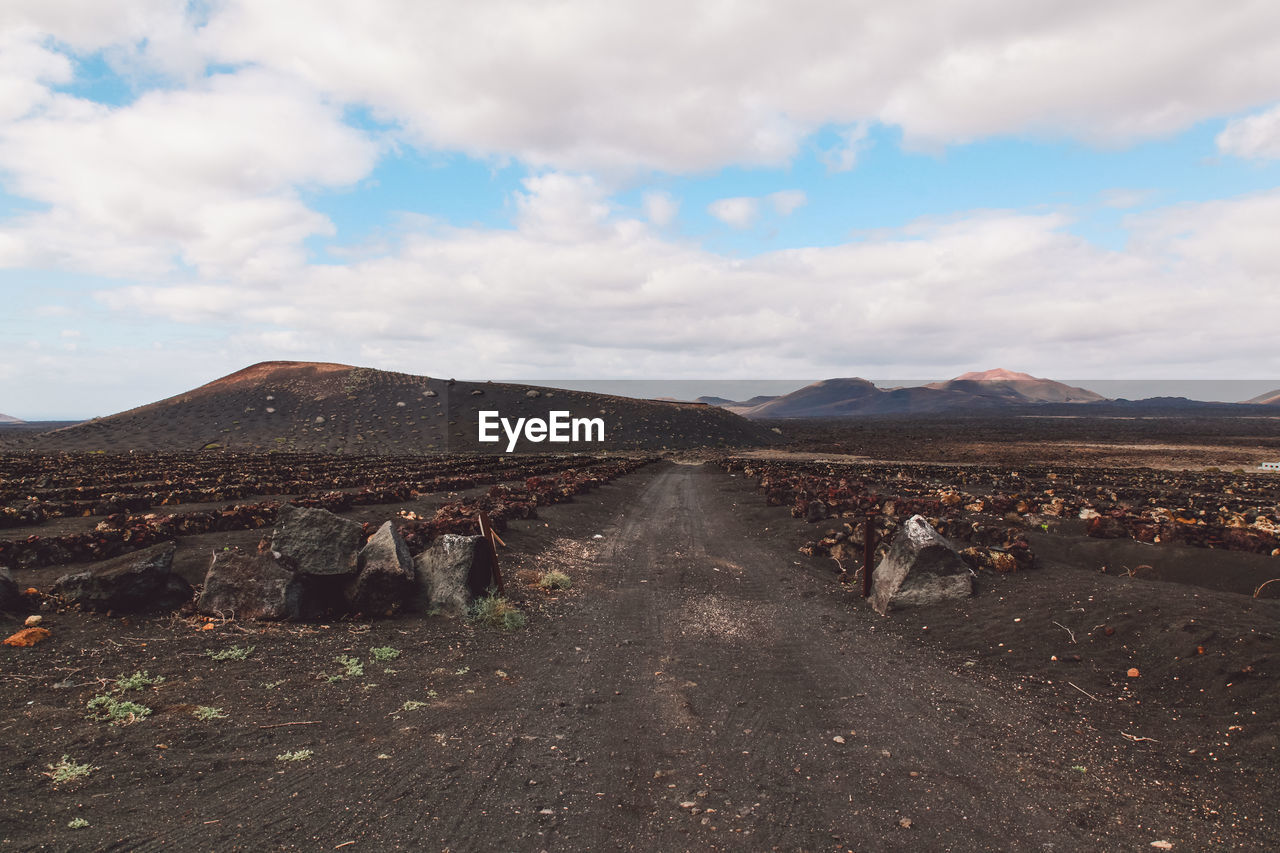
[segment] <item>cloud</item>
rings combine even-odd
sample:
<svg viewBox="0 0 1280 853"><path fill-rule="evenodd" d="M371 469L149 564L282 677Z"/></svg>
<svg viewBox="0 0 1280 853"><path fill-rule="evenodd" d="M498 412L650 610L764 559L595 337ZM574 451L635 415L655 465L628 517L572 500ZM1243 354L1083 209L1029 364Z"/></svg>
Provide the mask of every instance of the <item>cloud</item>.
<svg viewBox="0 0 1280 853"><path fill-rule="evenodd" d="M264 71L214 75L194 89L151 91L127 106L109 107L65 95L52 95L36 113L0 127L0 160L11 192L49 207L8 221L8 238L0 247L0 266L63 266L116 275L157 275L184 263L214 277L229 274L270 277L304 262L301 244L310 235L332 233L332 225L298 199L298 188L346 186L370 172L379 152L376 143L342 122L341 112L296 84Z"/></svg>
<svg viewBox="0 0 1280 853"><path fill-rule="evenodd" d="M1280 263L1266 248L1280 222L1280 193L1166 209L1132 218L1133 244L1125 252L1101 249L1070 233L1066 215L974 210L963 217L924 220L853 243L772 252L743 259L668 240L635 219L598 218L589 183L554 174L524 192L532 209L558 211L556 216L532 215L514 230L472 228L409 232L391 256L312 268L265 296L244 285L221 288L138 286L103 293L104 302L118 310L232 329L255 328L259 343L320 356L430 373L446 371L471 376L802 377L874 372L904 376L944 375L956 363L1010 364L1043 375L1172 377L1274 375L1280 367L1271 319L1280 308L1274 286ZM1250 311L1223 308L1223 290Z"/></svg>
<svg viewBox="0 0 1280 853"><path fill-rule="evenodd" d="M770 203L779 215L785 217L790 215L796 210L807 203L807 196L805 192L800 190L786 190L776 192L766 196L766 200Z"/></svg>
<svg viewBox="0 0 1280 853"><path fill-rule="evenodd" d="M47 99L49 95L48 85L70 82L73 77L72 63L64 56L51 50L40 44L40 34L33 30L0 30L0 123L22 117Z"/></svg>
<svg viewBox="0 0 1280 853"><path fill-rule="evenodd" d="M861 154L869 146L869 122L861 121L848 128L839 131L840 144L832 148L822 152L822 159L830 172L846 172L852 170Z"/></svg>
<svg viewBox="0 0 1280 853"><path fill-rule="evenodd" d="M1280 158L1280 104L1263 112L1230 121L1225 128L1216 138L1217 149L1222 153L1250 159L1273 159Z"/></svg>
<svg viewBox="0 0 1280 853"><path fill-rule="evenodd" d="M591 176L548 173L524 179L522 183L527 192L517 193L516 200L518 209L517 224L526 233L556 242L570 242L589 237L598 230L610 211L607 195Z"/></svg>
<svg viewBox="0 0 1280 853"><path fill-rule="evenodd" d="M757 217L759 210L759 204L757 199L749 197L731 197L717 200L708 205L707 210L714 217L722 222L735 228L744 229L750 227Z"/></svg>
<svg viewBox="0 0 1280 853"><path fill-rule="evenodd" d="M678 214L680 203L668 193L659 191L654 191L643 194L643 206L646 218L656 226L663 227L670 224Z"/></svg>
<svg viewBox="0 0 1280 853"><path fill-rule="evenodd" d="M890 5L826 4L735 6L662 2L569 2L550 7L513 2L466 4L228 0L216 6L200 36L200 49L219 62L273 68L346 103L366 105L423 146L485 156L512 156L536 167L568 171L702 171L728 165L782 165L793 157L801 140L822 126L847 127L845 145L832 155L833 169L852 168L868 121L899 126L908 144L925 148L1003 134L1036 134L1113 145L1173 134L1202 120L1280 101L1280 77L1271 73L1280 43L1280 7L1267 3L1235 4L1229 15L1207 2L1153 0L1036 4L910 0Z"/></svg>

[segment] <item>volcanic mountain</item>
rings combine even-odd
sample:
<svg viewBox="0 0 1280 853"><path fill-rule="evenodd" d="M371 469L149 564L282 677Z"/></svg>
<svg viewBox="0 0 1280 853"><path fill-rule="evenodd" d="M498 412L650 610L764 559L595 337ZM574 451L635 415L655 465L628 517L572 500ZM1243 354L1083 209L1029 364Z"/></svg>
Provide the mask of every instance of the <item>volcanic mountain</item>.
<svg viewBox="0 0 1280 853"><path fill-rule="evenodd" d="M504 383L463 382L328 363L274 361L257 364L179 395L135 409L41 434L30 441L39 450L175 451L225 448L248 451L284 450L365 454L412 454L504 449L506 444L480 446L476 440L478 411L495 411L512 422L521 417L547 419L551 410L569 411L572 417L602 418L605 426L604 443L520 444L521 451L532 448L546 452L744 446L773 443L778 437L767 429L722 409L694 403L662 402Z"/></svg>
<svg viewBox="0 0 1280 853"><path fill-rule="evenodd" d="M997 369L978 373L967 373L952 380L921 386L881 389L865 379L851 378L824 380L753 407L734 410L752 419L841 417L884 414L928 414L964 410L997 410L1017 406L1051 403L1088 403L1102 401L1103 397L1090 391L1022 373Z"/></svg>
<svg viewBox="0 0 1280 853"><path fill-rule="evenodd" d="M1242 402L1249 404L1256 404L1263 405L1280 406L1280 390L1275 390L1250 399Z"/></svg>
<svg viewBox="0 0 1280 853"><path fill-rule="evenodd" d="M0 424L23 424L25 421L4 414L0 414Z"/></svg>
<svg viewBox="0 0 1280 853"><path fill-rule="evenodd" d="M933 383L924 387L938 390L963 392L974 396L1000 399L1015 403L1036 402L1065 403L1084 403L1102 401L1104 397L1094 392L1048 379L1037 378L1027 374L998 368L981 372L969 372L945 382Z"/></svg>

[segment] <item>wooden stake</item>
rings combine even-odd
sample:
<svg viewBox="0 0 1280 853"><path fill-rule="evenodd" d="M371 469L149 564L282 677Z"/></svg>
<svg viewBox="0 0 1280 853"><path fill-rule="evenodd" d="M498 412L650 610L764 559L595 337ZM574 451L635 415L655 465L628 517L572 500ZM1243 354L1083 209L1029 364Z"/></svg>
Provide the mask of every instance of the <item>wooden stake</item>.
<svg viewBox="0 0 1280 853"><path fill-rule="evenodd" d="M480 511L477 519L481 535L488 544L492 561L493 574L497 591L501 594L505 594L505 586L499 565L495 541L501 542L493 528L487 513Z"/></svg>
<svg viewBox="0 0 1280 853"><path fill-rule="evenodd" d="M871 595L872 583L873 563L875 552L875 530L874 526L875 514L869 513L865 517L864 534L864 559L863 574L862 597L866 598Z"/></svg>

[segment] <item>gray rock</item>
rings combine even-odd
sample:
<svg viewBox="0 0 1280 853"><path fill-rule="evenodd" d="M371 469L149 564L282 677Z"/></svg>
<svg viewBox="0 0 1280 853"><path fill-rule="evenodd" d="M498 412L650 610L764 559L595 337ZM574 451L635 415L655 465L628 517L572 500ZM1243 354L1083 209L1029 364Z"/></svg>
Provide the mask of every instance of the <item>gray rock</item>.
<svg viewBox="0 0 1280 853"><path fill-rule="evenodd" d="M874 569L871 600L873 608L882 615L893 609L935 604L950 599L964 598L972 594L973 573L951 542L943 537L921 516L915 514L901 526L886 555Z"/></svg>
<svg viewBox="0 0 1280 853"><path fill-rule="evenodd" d="M304 618L306 591L300 577L277 562L270 553L250 554L238 550L216 553L206 576L204 587L196 607L202 613L240 619L275 620L298 620Z"/></svg>
<svg viewBox="0 0 1280 853"><path fill-rule="evenodd" d="M271 548L282 565L298 573L313 575L331 575L354 574L358 569L358 558L363 532L359 524L319 508L301 508L288 504L280 506L272 536Z"/></svg>
<svg viewBox="0 0 1280 853"><path fill-rule="evenodd" d="M7 568L0 567L0 612L20 612L28 609L23 601L20 589Z"/></svg>
<svg viewBox="0 0 1280 853"><path fill-rule="evenodd" d="M401 608L413 600L415 575L414 563L407 546L391 521L386 521L369 540L359 554L360 574L347 586L346 597L352 610L369 616L388 614Z"/></svg>
<svg viewBox="0 0 1280 853"><path fill-rule="evenodd" d="M419 606L457 615L464 614L473 598L485 592L494 582L493 559L488 543L482 537L445 534L436 539L427 550L418 555L415 561L417 577L417 601Z"/></svg>
<svg viewBox="0 0 1280 853"><path fill-rule="evenodd" d="M62 576L53 585L52 592L70 603L92 611L134 612L177 608L188 602L194 590L184 579L172 572L175 543L169 542L115 558L91 569Z"/></svg>

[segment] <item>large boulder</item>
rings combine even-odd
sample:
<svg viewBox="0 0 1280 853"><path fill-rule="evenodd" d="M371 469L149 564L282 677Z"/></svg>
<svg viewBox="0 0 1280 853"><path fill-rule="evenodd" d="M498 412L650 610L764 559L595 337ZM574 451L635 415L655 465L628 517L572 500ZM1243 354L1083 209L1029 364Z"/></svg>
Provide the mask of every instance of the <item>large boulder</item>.
<svg viewBox="0 0 1280 853"><path fill-rule="evenodd" d="M188 602L194 593L191 585L171 570L176 544L169 542L118 557L87 570L62 576L53 584L52 591L70 603L92 611L134 612L177 608Z"/></svg>
<svg viewBox="0 0 1280 853"><path fill-rule="evenodd" d="M415 570L413 559L406 544L391 521L386 521L359 552L358 563L361 571L346 589L346 597L352 611L372 616L392 613L412 600L414 593Z"/></svg>
<svg viewBox="0 0 1280 853"><path fill-rule="evenodd" d="M883 615L892 609L930 605L971 595L973 573L951 542L942 536L921 515L914 515L901 526L886 555L876 566L873 573L871 602L874 609Z"/></svg>
<svg viewBox="0 0 1280 853"><path fill-rule="evenodd" d="M430 547L415 559L417 591L417 603L420 608L459 615L464 614L474 597L484 593L495 581L494 563L491 547L484 537L444 534L433 541Z"/></svg>
<svg viewBox="0 0 1280 853"><path fill-rule="evenodd" d="M18 612L26 610L27 608L22 598L20 589L7 568L0 566L0 612Z"/></svg>
<svg viewBox="0 0 1280 853"><path fill-rule="evenodd" d="M197 608L201 613L239 619L276 620L300 620L307 615L307 596L302 578L279 563L270 553L250 554L237 550L216 553L207 574Z"/></svg>
<svg viewBox="0 0 1280 853"><path fill-rule="evenodd" d="M313 575L333 575L354 574L358 569L358 558L363 532L359 524L319 508L301 508L286 503L280 507L271 540L271 549L283 565L299 573Z"/></svg>

